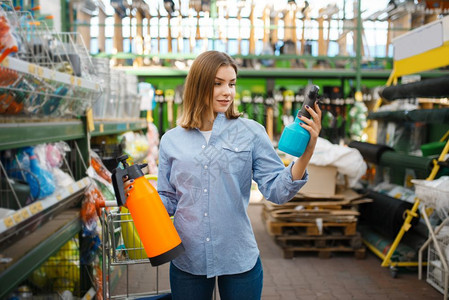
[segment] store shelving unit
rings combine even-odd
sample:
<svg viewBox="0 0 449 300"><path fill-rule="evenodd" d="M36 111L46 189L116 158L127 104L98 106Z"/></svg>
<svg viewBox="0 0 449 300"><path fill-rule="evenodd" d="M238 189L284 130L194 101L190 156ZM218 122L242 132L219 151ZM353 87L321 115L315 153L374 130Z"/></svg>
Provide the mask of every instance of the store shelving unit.
<svg viewBox="0 0 449 300"><path fill-rule="evenodd" d="M398 85L398 78L403 76L431 70L449 65L449 16L414 30L397 38L393 43L395 46L395 58L394 67L385 86ZM418 217L419 210L421 202L419 198L416 198L412 208L406 211L406 216L403 224L400 230L397 234L388 252L385 254L377 250L375 246L364 241L373 252L382 259L381 267L389 267L394 278L397 273L397 267L420 267L426 263L420 262L395 262L391 260L393 255L404 235L411 227L411 223L414 218ZM441 163L449 150L449 140L438 159L433 160L433 166L432 170L426 179L431 180L435 179ZM427 220L427 212L423 204L422 216ZM381 106L383 100L379 97L375 109ZM421 42L432 40L430 44ZM444 293L447 298L447 285ZM429 226L429 230L433 232L433 228ZM419 45L417 48L410 45ZM427 221L426 225L431 225ZM436 244L437 239L433 239Z"/></svg>
<svg viewBox="0 0 449 300"><path fill-rule="evenodd" d="M14 242L1 252L6 257L11 257L12 261L1 266L0 271L0 298L8 295L11 291L54 253L58 249L74 236L80 232L81 226L79 210L76 206L84 196L83 191L89 185L90 179L82 175L85 171L85 165L77 175L81 177L75 183L63 190L57 191L52 195L42 200L22 208L13 215L1 220L0 225L0 236L6 235L14 237ZM30 145L60 141L76 141L80 152L83 157L88 157L88 142L91 136L96 136L121 133L130 130L146 130L146 122L143 118L134 120L102 121L94 122L95 130L91 132L86 131L86 122L82 120L72 120L52 122L4 123L0 123L0 151L18 148ZM32 230L25 240L20 237Z"/></svg>
<svg viewBox="0 0 449 300"><path fill-rule="evenodd" d="M356 74L356 71L351 69L303 69L281 68L275 68L271 69L262 69L258 70L252 69L239 69L239 77L258 78L335 78L339 79L344 78L355 78ZM162 68L146 67L134 68L122 67L121 69L126 71L128 73L140 76L159 77L183 77L187 76L188 70L184 70L171 68ZM367 70L362 72L362 77L376 79L387 79L391 71L388 70Z"/></svg>
<svg viewBox="0 0 449 300"><path fill-rule="evenodd" d="M19 205L19 209L0 220L0 239L2 247L1 253L6 262L0 266L0 298L6 297L10 293L35 270L39 267L61 247L81 231L80 206L86 188L91 182L86 172L89 161L90 137L95 136L121 133L130 130L146 130L146 123L145 119L94 121L85 111L91 107L102 92L102 88L83 43L78 41L73 33L56 33L43 26L37 27L29 14L12 10L7 12L9 20L17 25L17 34L22 37L23 49L13 56L9 56L0 63L0 68L14 75L18 79L13 84L1 86L3 95L13 96L22 95L23 111L0 114L0 151L6 151L39 144L66 141L72 149L68 154L68 160L66 168L70 170L74 183L26 206ZM56 45L51 56L49 50L41 51L38 56L33 53L35 43L42 45ZM73 65L67 58L72 55L79 57L82 66ZM80 68L81 74L61 72L69 63L72 70ZM41 108L46 102L59 108L50 112ZM9 1L0 1L4 7L13 7ZM57 94L58 88L67 90L66 94ZM6 176L6 172L0 168L0 177ZM80 272L83 278L88 278L84 270ZM82 286L81 290L88 290L90 286ZM38 109L27 109L27 105ZM84 284L89 280L81 280ZM23 81L23 85L17 84Z"/></svg>
<svg viewBox="0 0 449 300"><path fill-rule="evenodd" d="M46 122L22 122L0 123L0 131L1 135L0 150L6 150L25 146L38 144L46 142L53 142L80 139L85 138L86 135L83 121L74 119L75 120ZM22 137L19 140L18 137Z"/></svg>
<svg viewBox="0 0 449 300"><path fill-rule="evenodd" d="M137 119L125 120L121 119L117 121L113 121L101 120L95 121L94 125L95 129L89 134L93 137L95 136L110 135L119 134L128 131L135 131L146 130L147 126L147 123L145 119Z"/></svg>
<svg viewBox="0 0 449 300"><path fill-rule="evenodd" d="M90 90L96 93L100 93L101 89L100 84L91 80L56 71L45 67L16 58L12 57L7 57L1 62L1 66L21 73L39 77L40 78L53 81L64 84L74 86L79 90L85 89Z"/></svg>

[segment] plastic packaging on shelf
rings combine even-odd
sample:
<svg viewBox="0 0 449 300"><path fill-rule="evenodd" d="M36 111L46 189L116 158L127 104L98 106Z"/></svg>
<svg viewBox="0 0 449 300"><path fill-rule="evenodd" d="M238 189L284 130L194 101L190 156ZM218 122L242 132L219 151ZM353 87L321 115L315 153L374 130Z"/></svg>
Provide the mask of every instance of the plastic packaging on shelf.
<svg viewBox="0 0 449 300"><path fill-rule="evenodd" d="M111 181L111 172L105 167L100 158L96 153L91 150L90 152L91 158L91 164L86 171L87 175L94 180L98 187L99 191L103 197L107 200L111 200L115 199L115 196Z"/></svg>
<svg viewBox="0 0 449 300"><path fill-rule="evenodd" d="M6 14L2 8L0 6L0 52L2 53L0 57L0 64L10 53L17 52L18 50L18 43L16 39L12 33L11 26L6 16Z"/></svg>
<svg viewBox="0 0 449 300"><path fill-rule="evenodd" d="M45 164L45 168L50 171L53 175L55 182L56 188L62 188L68 186L76 181L68 174L61 169L64 163L64 159L66 152L70 152L71 150L67 143L63 142L58 142L56 143L40 144L35 147L35 151L39 161Z"/></svg>
<svg viewBox="0 0 449 300"><path fill-rule="evenodd" d="M85 197L83 200L81 210L82 230L82 234L85 241L82 248L80 250L80 258L81 264L90 264L94 261L101 244L99 236L100 236L99 203L104 201L103 195L99 190L96 184L92 183L85 191Z"/></svg>
<svg viewBox="0 0 449 300"><path fill-rule="evenodd" d="M140 112L141 97L138 93L138 80L136 75L127 74L125 71L116 69L109 69L109 60L101 59L94 59L93 61L96 66L98 66L100 77L100 83L103 87L104 92L95 104L94 107L94 116L99 119L116 119L118 118L127 119L139 118Z"/></svg>
<svg viewBox="0 0 449 300"><path fill-rule="evenodd" d="M3 69L15 71L18 79L13 82L0 82L0 115L23 114L28 116L63 117L69 117L83 115L88 107L92 106L101 93L98 76L80 34L75 32L56 32L48 28L45 22L35 22L33 15L26 11L18 11L4 0L0 9L0 61L2 68L0 73L4 73ZM17 52L5 61L4 57L12 52Z"/></svg>
<svg viewBox="0 0 449 300"><path fill-rule="evenodd" d="M91 165L99 176L109 183L111 183L111 172L106 168L102 162L100 157L94 151L90 151L91 163Z"/></svg>
<svg viewBox="0 0 449 300"><path fill-rule="evenodd" d="M148 122L148 124L147 137L149 146L148 150L148 154L146 158L147 164L148 162L149 173L152 174L157 174L158 170L157 163L159 155L159 133L157 127L152 123Z"/></svg>
<svg viewBox="0 0 449 300"><path fill-rule="evenodd" d="M37 199L42 199L52 194L55 190L55 181L52 173L44 168L34 152L34 147L25 147L17 153L17 159L9 162L6 166L7 173L10 177L21 180L25 180L30 186L31 195L35 201Z"/></svg>
<svg viewBox="0 0 449 300"><path fill-rule="evenodd" d="M0 113L5 114L15 114L20 113L23 109L23 102L24 98L22 94L18 92L11 92L6 89L6 87L12 86L16 83L19 78L19 76L17 72L0 66Z"/></svg>
<svg viewBox="0 0 449 300"><path fill-rule="evenodd" d="M52 256L31 274L28 279L32 286L36 294L44 292L47 293L55 293L54 298L58 294L62 295L62 293L80 296L80 273L78 238L73 238L61 247L57 253Z"/></svg>
<svg viewBox="0 0 449 300"><path fill-rule="evenodd" d="M100 85L102 86L103 92L93 106L93 116L97 119L102 119L108 117L106 113L108 106L108 102L111 96L111 80L110 60L106 58L92 58L92 62L97 71L98 76Z"/></svg>
<svg viewBox="0 0 449 300"><path fill-rule="evenodd" d="M359 101L355 101L353 105L348 114L350 122L349 130L349 134L352 140L361 141L367 140L363 134L363 130L367 125L367 114L368 110L366 106L363 102Z"/></svg>
<svg viewBox="0 0 449 300"><path fill-rule="evenodd" d="M142 161L147 157L149 149L149 141L145 135L138 133L129 131L123 134L119 137L124 145L124 152L128 153L130 157L133 157L136 162Z"/></svg>

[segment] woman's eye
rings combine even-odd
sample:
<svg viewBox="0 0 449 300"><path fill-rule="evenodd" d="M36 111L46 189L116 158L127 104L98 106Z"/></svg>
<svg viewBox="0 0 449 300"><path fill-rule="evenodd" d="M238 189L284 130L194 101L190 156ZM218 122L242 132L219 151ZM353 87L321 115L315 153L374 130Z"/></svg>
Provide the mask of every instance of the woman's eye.
<svg viewBox="0 0 449 300"><path fill-rule="evenodd" d="M234 83L230 83L229 86L231 87L235 87L237 85Z"/></svg>
<svg viewBox="0 0 449 300"><path fill-rule="evenodd" d="M215 85L221 85L221 83L219 82L215 82Z"/></svg>

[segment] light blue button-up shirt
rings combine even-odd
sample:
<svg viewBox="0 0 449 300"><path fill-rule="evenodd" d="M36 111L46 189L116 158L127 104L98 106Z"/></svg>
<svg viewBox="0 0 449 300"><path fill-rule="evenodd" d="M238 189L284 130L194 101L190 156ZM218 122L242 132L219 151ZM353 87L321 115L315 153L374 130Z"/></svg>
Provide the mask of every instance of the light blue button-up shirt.
<svg viewBox="0 0 449 300"><path fill-rule="evenodd" d="M276 153L263 126L252 120L241 118L229 120L220 112L214 122L211 136L208 144L199 129L187 130L179 126L165 133L161 139L160 146L157 188L166 208L170 215L174 215L174 224L181 238L186 251L173 261L176 267L188 273L210 277L246 272L255 265L259 252L247 211L249 201L252 179L257 183L260 191L266 199L279 204L284 203L291 199L306 182L308 177L307 172L301 180L292 181L291 172L292 163L287 168Z"/></svg>

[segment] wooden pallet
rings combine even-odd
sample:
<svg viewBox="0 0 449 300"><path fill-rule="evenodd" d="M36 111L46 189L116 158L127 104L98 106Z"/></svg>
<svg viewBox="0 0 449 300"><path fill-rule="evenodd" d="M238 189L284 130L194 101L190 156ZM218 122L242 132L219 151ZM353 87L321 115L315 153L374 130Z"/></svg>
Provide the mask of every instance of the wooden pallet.
<svg viewBox="0 0 449 300"><path fill-rule="evenodd" d="M356 259L361 259L365 258L366 252L366 248L364 247L358 249L354 249L345 247L334 247L324 248L302 247L286 247L282 248L283 258L287 259L291 259L299 253L310 252L317 252L319 258L330 258L333 253L340 252L350 252L354 253Z"/></svg>
<svg viewBox="0 0 449 300"><path fill-rule="evenodd" d="M322 231L315 223L303 222L278 222L266 221L267 232L271 235L277 236L287 234L292 235L296 235L317 236L334 232L338 231L342 233L343 235L348 236L354 235L356 232L356 228L357 222L345 223L327 222L322 224Z"/></svg>
<svg viewBox="0 0 449 300"><path fill-rule="evenodd" d="M357 194L352 196L352 194L344 197L340 195L336 195L335 198L321 198L299 197L298 196L294 198L290 201L284 204L276 204L269 201L265 199L263 201L264 209L268 211L272 211L282 209L295 209L300 206L306 209L315 208L340 210L338 209L350 208L360 204L372 202L373 200Z"/></svg>
<svg viewBox="0 0 449 300"><path fill-rule="evenodd" d="M328 234L340 233L346 236L352 236L356 234L357 221L345 222L338 222L326 221L322 223L322 231L316 223L316 220L311 220L302 222L280 221L275 219L267 212L263 210L262 216L265 221L266 227L268 233L273 236L288 235L295 235L318 236Z"/></svg>
<svg viewBox="0 0 449 300"><path fill-rule="evenodd" d="M353 253L357 259L361 259L365 258L366 250L361 237L360 233L357 233L352 236L334 235L316 236L317 237L307 236L293 236L287 235L275 237L276 243L281 247L284 258L289 259L293 258L295 254L307 252L316 252L320 258L330 258L333 253L340 252L346 252Z"/></svg>
<svg viewBox="0 0 449 300"><path fill-rule="evenodd" d="M343 209L336 210L332 209L302 209L298 210L294 209L281 209L270 212L271 217L279 221L284 221L301 222L306 221L311 222L315 222L318 218L324 221L343 222L356 222L359 215L359 212L351 210Z"/></svg>
<svg viewBox="0 0 449 300"><path fill-rule="evenodd" d="M352 249L358 249L363 247L363 242L360 233L357 232L356 234L352 236L338 235L338 234L318 236L310 236L288 235L277 236L274 238L277 244L283 248L292 247L315 248L322 248L344 247Z"/></svg>

